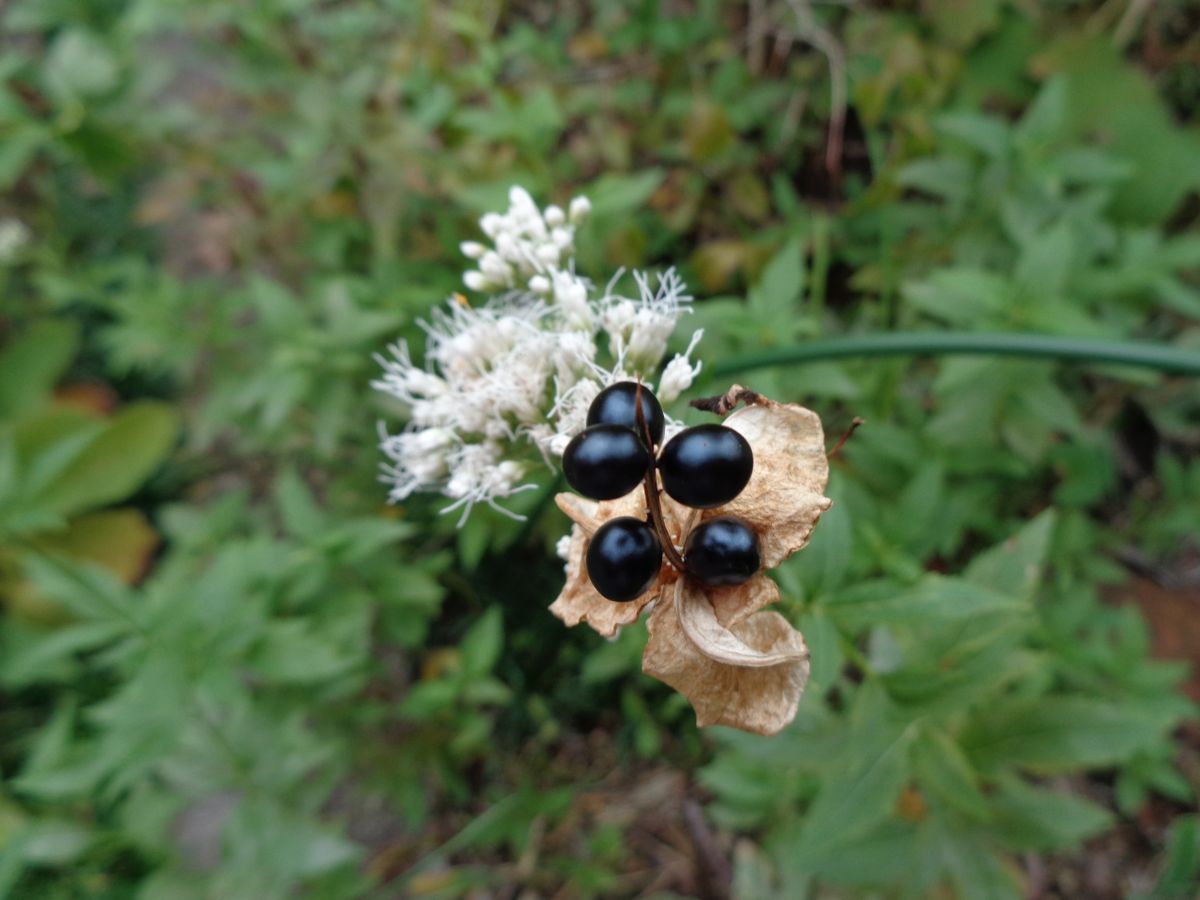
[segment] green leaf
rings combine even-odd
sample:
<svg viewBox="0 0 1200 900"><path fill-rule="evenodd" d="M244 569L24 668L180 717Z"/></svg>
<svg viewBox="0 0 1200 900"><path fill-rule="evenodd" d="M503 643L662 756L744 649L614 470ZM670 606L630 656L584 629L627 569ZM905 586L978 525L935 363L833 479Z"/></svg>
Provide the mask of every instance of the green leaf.
<svg viewBox="0 0 1200 900"><path fill-rule="evenodd" d="M809 690L827 691L835 682L842 668L843 658L840 635L836 627L824 613L817 611L806 614L800 618L797 627L803 635L809 650L812 665Z"/></svg>
<svg viewBox="0 0 1200 900"><path fill-rule="evenodd" d="M1003 158L1008 152L1010 145L1010 126L1006 120L996 116L964 111L944 113L936 118L934 124L938 131L953 136L988 156L994 158Z"/></svg>
<svg viewBox="0 0 1200 900"><path fill-rule="evenodd" d="M0 683L12 686L21 686L50 677L61 670L63 662L78 653L104 645L125 634L126 630L122 624L109 621L100 621L58 628L47 634L30 633L14 648L3 647L6 651L0 661Z"/></svg>
<svg viewBox="0 0 1200 900"><path fill-rule="evenodd" d="M852 713L852 723L844 761L823 783L788 854L793 868L800 871L817 866L827 855L870 830L889 816L907 779L907 754L912 732L890 722L887 704L878 687L866 683L859 690Z"/></svg>
<svg viewBox="0 0 1200 900"><path fill-rule="evenodd" d="M283 522L289 533L302 537L313 537L320 533L325 522L325 518L307 486L292 467L286 467L277 475L274 485L274 494Z"/></svg>
<svg viewBox="0 0 1200 900"><path fill-rule="evenodd" d="M1010 538L976 557L963 573L966 580L1016 598L1027 599L1031 598L1041 579L1056 520L1056 512L1048 508Z"/></svg>
<svg viewBox="0 0 1200 900"><path fill-rule="evenodd" d="M15 419L43 403L65 372L77 353L79 344L79 330L75 323L62 320L46 319L34 323L21 335L7 344L0 352L0 420Z"/></svg>
<svg viewBox="0 0 1200 900"><path fill-rule="evenodd" d="M179 431L179 415L169 405L152 401L143 401L128 405L119 412L79 457L46 489L35 498L39 507L64 515L72 515L123 500L133 493L163 461L174 445Z"/></svg>
<svg viewBox="0 0 1200 900"><path fill-rule="evenodd" d="M981 320L998 319L1012 304L1013 287L1010 282L992 273L979 269L959 267L936 270L924 280L905 284L903 291L905 299L911 307L948 323L966 327L977 325Z"/></svg>
<svg viewBox="0 0 1200 900"><path fill-rule="evenodd" d="M1165 857L1161 872L1154 886L1147 895L1138 895L1133 900L1140 900L1144 896L1146 900L1190 900L1195 897L1200 881L1200 816L1192 814L1178 817L1171 826Z"/></svg>
<svg viewBox="0 0 1200 900"><path fill-rule="evenodd" d="M803 291L805 274L800 244L798 240L789 240L769 261L749 294L748 300L751 308L791 309Z"/></svg>
<svg viewBox="0 0 1200 900"><path fill-rule="evenodd" d="M359 661L356 655L339 646L326 634L315 631L307 620L273 622L265 627L261 641L250 659L256 673L268 682L300 684L330 681L355 668Z"/></svg>
<svg viewBox="0 0 1200 900"><path fill-rule="evenodd" d="M1022 249L1015 273L1016 283L1026 298L1034 304L1047 297L1056 297L1063 294L1070 273L1075 241L1071 228L1067 223L1062 222L1033 237Z"/></svg>
<svg viewBox="0 0 1200 900"><path fill-rule="evenodd" d="M980 787L979 778L961 749L949 735L935 728L923 728L914 743L912 750L912 765L919 784L928 792L939 799L949 807L977 821L987 821L992 816L987 801Z"/></svg>
<svg viewBox="0 0 1200 900"><path fill-rule="evenodd" d="M869 625L905 625L940 624L1000 613L1020 614L1028 610L1028 601L979 586L963 579L929 574L912 587L898 589L889 582L868 582L842 593L825 604L828 614L842 627L850 630Z"/></svg>
<svg viewBox="0 0 1200 900"><path fill-rule="evenodd" d="M953 203L963 203L971 192L972 173L971 166L962 158L951 156L929 156L906 164L896 172L895 179L900 186L912 188Z"/></svg>
<svg viewBox="0 0 1200 900"><path fill-rule="evenodd" d="M1002 778L990 799L994 814L993 829L1009 848L1016 851L1069 849L1112 826L1114 817L1108 810L1080 796L1032 785L1018 777Z"/></svg>
<svg viewBox="0 0 1200 900"><path fill-rule="evenodd" d="M840 846L817 863L814 874L838 886L887 888L902 884L916 887L927 872L912 872L912 859L921 858L924 848L920 846L916 830L910 823L902 821L885 821L875 828Z"/></svg>
<svg viewBox="0 0 1200 900"><path fill-rule="evenodd" d="M968 756L982 773L995 772L1009 766L1024 767L1041 772L1057 772L1116 764L1132 757L1134 753L1164 739L1172 723L1171 717L1160 713L1144 711L1129 704L1115 705L1109 701L1084 697L1053 696L993 707L987 715L974 720L962 737L962 744Z"/></svg>
<svg viewBox="0 0 1200 900"><path fill-rule="evenodd" d="M943 865L958 890L957 896L974 900L1020 900L1025 894L1020 873L1015 864L1001 856L983 831L940 822L933 826Z"/></svg>
<svg viewBox="0 0 1200 900"><path fill-rule="evenodd" d="M529 824L535 816L547 816L554 818L564 813L574 798L574 791L570 788L560 788L549 791L535 791L524 789L502 800L474 819L440 848L441 853L455 852L468 847L491 847L503 842L510 843L518 848L523 848L530 837Z"/></svg>
<svg viewBox="0 0 1200 900"><path fill-rule="evenodd" d="M999 23L1002 6L1001 0L922 0L921 8L942 40L952 48L966 49L982 37L994 31Z"/></svg>
<svg viewBox="0 0 1200 900"><path fill-rule="evenodd" d="M24 556L22 561L25 572L37 589L82 619L119 625L129 629L140 629L143 612L137 596L105 569L90 563L81 564L47 555L30 553Z"/></svg>
<svg viewBox="0 0 1200 900"><path fill-rule="evenodd" d="M503 645L503 622L500 607L494 606L487 610L465 635L459 646L459 651L462 661L464 674L469 677L485 675L491 672L499 658Z"/></svg>
<svg viewBox="0 0 1200 900"><path fill-rule="evenodd" d="M662 182L666 173L657 167L630 174L606 174L599 177L581 191L592 199L592 215L597 218L625 215L641 208Z"/></svg>

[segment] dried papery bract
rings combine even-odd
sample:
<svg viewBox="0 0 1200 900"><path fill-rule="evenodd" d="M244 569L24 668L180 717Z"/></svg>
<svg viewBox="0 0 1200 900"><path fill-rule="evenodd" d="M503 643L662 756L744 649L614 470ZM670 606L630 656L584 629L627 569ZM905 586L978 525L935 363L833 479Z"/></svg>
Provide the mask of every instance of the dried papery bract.
<svg viewBox="0 0 1200 900"><path fill-rule="evenodd" d="M643 659L643 671L683 693L695 709L699 726L722 725L764 735L776 734L793 719L810 671L809 654L802 636L778 612L758 611L727 628L718 622L706 591L681 580L677 583L672 603L660 603L648 620L650 636ZM744 591L746 584L731 590Z"/></svg>
<svg viewBox="0 0 1200 900"><path fill-rule="evenodd" d="M720 724L766 735L777 733L794 718L809 672L809 655L802 636L780 614L762 609L779 599L778 586L761 571L740 586L705 587L667 564L643 596L624 604L606 601L588 584L582 561L590 533L612 515L646 516L646 500L633 494L609 504L596 504L565 493L558 503L574 521L566 587L550 609L570 626L585 621L607 637L636 619L652 600L658 600L648 621L649 635L642 670L682 692L692 703L700 726ZM828 477L824 432L817 414L795 404L781 404L735 385L726 395L707 401L704 407L727 417L724 423L746 437L754 453L754 472L745 489L730 503L712 510L691 510L661 493L665 523L678 547L699 522L718 516L736 515L758 535L764 569L773 567L806 545L820 516L832 503L823 493Z"/></svg>
<svg viewBox="0 0 1200 900"><path fill-rule="evenodd" d="M597 528L605 522L620 516L631 516L643 520L648 513L641 487L624 497L611 501L596 502L567 492L556 496L556 504L574 523L567 555L567 581L549 610L569 626L586 623L603 636L614 637L622 626L635 622L645 607L659 597L664 585L668 584L678 574L668 565L646 592L631 601L617 602L606 599L593 586L587 576L585 559L588 543ZM674 504L669 498L663 505L664 519L668 534L677 542L692 517L692 511Z"/></svg>
<svg viewBox="0 0 1200 900"><path fill-rule="evenodd" d="M821 514L829 508L831 502L824 494L829 472L824 433L819 417L813 412L797 405L777 403L755 394L756 402L729 415L723 424L743 434L754 450L756 464L751 478L743 492L719 510L722 515L733 515L752 523L758 532L764 568L773 568L806 545Z"/></svg>

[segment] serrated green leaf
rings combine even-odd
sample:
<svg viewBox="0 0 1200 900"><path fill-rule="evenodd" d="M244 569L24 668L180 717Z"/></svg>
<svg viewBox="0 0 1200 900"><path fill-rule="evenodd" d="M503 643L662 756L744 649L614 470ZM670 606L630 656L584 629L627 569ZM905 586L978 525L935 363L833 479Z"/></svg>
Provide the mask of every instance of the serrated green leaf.
<svg viewBox="0 0 1200 900"><path fill-rule="evenodd" d="M865 583L831 598L825 605L829 615L843 628L852 629L870 625L891 625L914 626L926 624L943 624L985 615L1006 614L1019 615L1029 610L1027 601L983 587L963 579L931 574L924 577L917 584L907 588L897 588L889 582Z"/></svg>
<svg viewBox="0 0 1200 900"><path fill-rule="evenodd" d="M888 707L877 688L865 684L860 688L852 716L852 726L848 741L849 751L831 775L822 781L820 789L804 820L790 853L791 867L799 871L812 870L832 851L864 834L889 816L908 776L907 754L912 732L889 721Z"/></svg>
<svg viewBox="0 0 1200 900"><path fill-rule="evenodd" d="M267 625L250 661L257 675L269 682L291 684L326 682L345 674L359 664L359 659L329 638L328 634L315 632L306 620L272 622Z"/></svg>
<svg viewBox="0 0 1200 900"><path fill-rule="evenodd" d="M1001 779L989 800L994 816L992 828L1010 850L1060 850L1073 847L1112 826L1114 817L1108 810L1080 796L1033 785L1017 777L1009 777Z"/></svg>
<svg viewBox="0 0 1200 900"><path fill-rule="evenodd" d="M987 801L981 789L979 778L961 749L950 736L943 731L929 727L922 729L913 745L911 759L914 772L920 786L951 808L977 821L987 821L992 816Z"/></svg>
<svg viewBox="0 0 1200 900"><path fill-rule="evenodd" d="M1020 871L1012 861L1006 859L983 831L952 826L948 823L938 823L935 827L942 865L957 888L959 896L973 900L1020 900L1025 896Z"/></svg>
<svg viewBox="0 0 1200 900"><path fill-rule="evenodd" d="M1171 717L1144 711L1129 704L1117 705L1107 701L1077 696L1053 696L995 707L971 724L962 736L962 746L980 772L994 772L1011 765L1042 772L1057 772L1116 764L1132 757L1134 753L1164 739L1172 723Z"/></svg>
<svg viewBox="0 0 1200 900"><path fill-rule="evenodd" d="M1053 509L1047 509L1008 539L976 557L966 569L964 578L974 584L984 586L1012 597L1026 599L1030 598L1041 580L1043 568L1050 545L1057 516Z"/></svg>

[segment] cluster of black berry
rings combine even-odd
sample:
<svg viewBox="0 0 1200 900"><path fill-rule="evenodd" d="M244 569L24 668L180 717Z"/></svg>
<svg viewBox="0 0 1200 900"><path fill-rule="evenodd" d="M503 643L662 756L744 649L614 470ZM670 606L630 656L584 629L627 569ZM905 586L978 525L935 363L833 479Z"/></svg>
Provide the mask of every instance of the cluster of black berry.
<svg viewBox="0 0 1200 900"><path fill-rule="evenodd" d="M703 424L680 431L656 454L664 433L664 414L656 397L645 386L632 382L621 382L604 389L589 407L586 429L571 440L563 455L564 476L576 491L595 500L611 500L625 495L644 483L649 513L646 521L625 515L602 524L592 537L585 557L589 579L599 593L612 601L630 601L646 591L658 575L664 555L686 575L708 586L739 585L755 574L761 564L757 536L746 523L730 515L705 520L687 536L682 555L671 545L658 504L656 471L667 494L682 505L708 510L732 501L746 487L753 469L753 451L743 435L720 424Z"/></svg>

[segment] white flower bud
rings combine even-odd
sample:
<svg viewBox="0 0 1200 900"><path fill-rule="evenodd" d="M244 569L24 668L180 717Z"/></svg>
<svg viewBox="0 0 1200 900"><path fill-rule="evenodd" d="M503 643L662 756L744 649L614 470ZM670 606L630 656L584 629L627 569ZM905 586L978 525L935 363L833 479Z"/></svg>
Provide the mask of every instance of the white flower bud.
<svg viewBox="0 0 1200 900"><path fill-rule="evenodd" d="M535 293L544 295L549 293L551 289L551 283L549 279L542 275L536 275L529 279L528 285L529 289Z"/></svg>
<svg viewBox="0 0 1200 900"><path fill-rule="evenodd" d="M467 288L476 291L487 291L490 285L487 279L481 271L470 270L464 273L463 278L463 282Z"/></svg>
<svg viewBox="0 0 1200 900"><path fill-rule="evenodd" d="M486 252L486 248L483 244L472 241L466 241L461 243L459 248L461 253L468 258L473 259L478 259Z"/></svg>
<svg viewBox="0 0 1200 900"><path fill-rule="evenodd" d="M544 211L543 215L545 223L552 228L556 228L565 222L565 215L563 210L556 205L549 205Z"/></svg>
<svg viewBox="0 0 1200 900"><path fill-rule="evenodd" d="M573 198L569 205L569 219L573 224L577 224L586 218L591 210L591 204L587 197L583 196Z"/></svg>
<svg viewBox="0 0 1200 900"><path fill-rule="evenodd" d="M507 260L516 262L521 260L521 250L518 242L510 233L504 232L498 235L495 241L496 251L500 256Z"/></svg>
<svg viewBox="0 0 1200 900"><path fill-rule="evenodd" d="M539 260L548 265L554 265L558 263L560 258L560 251L558 247L551 243L539 245L536 251L536 255Z"/></svg>
<svg viewBox="0 0 1200 900"><path fill-rule="evenodd" d="M496 284L511 284L512 274L511 266L503 260L499 254L493 251L487 251L480 261L480 271L490 281Z"/></svg>
<svg viewBox="0 0 1200 900"><path fill-rule="evenodd" d="M523 214L532 209L536 215L536 206L530 194L523 187L514 185L510 188L509 195L510 205L514 211L518 210Z"/></svg>
<svg viewBox="0 0 1200 900"><path fill-rule="evenodd" d="M695 376L699 373L700 365L692 366L686 356L676 355L664 369L656 395L661 403L671 403L691 387Z"/></svg>
<svg viewBox="0 0 1200 900"><path fill-rule="evenodd" d="M505 223L503 217L496 213L486 213L480 220L479 224L482 231L489 237L494 239L502 230L505 230Z"/></svg>

